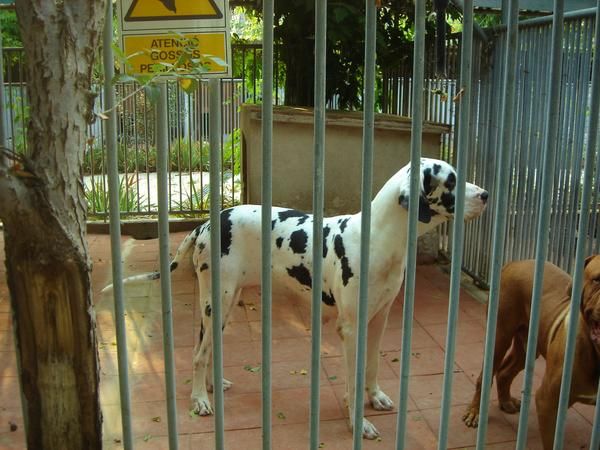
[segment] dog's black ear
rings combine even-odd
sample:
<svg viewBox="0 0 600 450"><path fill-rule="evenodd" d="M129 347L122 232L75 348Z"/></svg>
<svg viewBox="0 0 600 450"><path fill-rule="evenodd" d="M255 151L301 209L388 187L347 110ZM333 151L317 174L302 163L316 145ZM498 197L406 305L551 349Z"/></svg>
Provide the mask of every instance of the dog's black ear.
<svg viewBox="0 0 600 450"><path fill-rule="evenodd" d="M429 223L432 217L431 212L427 198L421 193L419 199L418 220L423 223ZM399 203L404 209L408 210L409 206L409 196L407 195L401 194L399 198Z"/></svg>
<svg viewBox="0 0 600 450"><path fill-rule="evenodd" d="M418 220L423 223L429 223L432 217L431 212L427 198L421 194L419 197L419 205Z"/></svg>

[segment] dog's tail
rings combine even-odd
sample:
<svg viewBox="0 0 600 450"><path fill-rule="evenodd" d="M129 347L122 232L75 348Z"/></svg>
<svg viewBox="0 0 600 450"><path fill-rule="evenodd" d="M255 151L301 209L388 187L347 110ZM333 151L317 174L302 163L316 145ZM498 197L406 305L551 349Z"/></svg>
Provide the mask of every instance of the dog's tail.
<svg viewBox="0 0 600 450"><path fill-rule="evenodd" d="M180 262L189 252L193 246L201 230L202 224L196 228L196 229L186 236L178 248L175 256L170 265L170 271L172 272L177 269ZM160 279L160 271L154 271L132 276L123 279L123 284L125 285L133 283L140 283ZM111 283L102 289L101 294L113 290L113 284Z"/></svg>

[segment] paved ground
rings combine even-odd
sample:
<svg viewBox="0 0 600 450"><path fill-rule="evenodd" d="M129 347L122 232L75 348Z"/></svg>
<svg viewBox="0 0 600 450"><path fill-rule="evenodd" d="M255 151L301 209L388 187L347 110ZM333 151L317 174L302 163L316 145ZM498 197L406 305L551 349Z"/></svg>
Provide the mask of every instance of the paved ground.
<svg viewBox="0 0 600 450"><path fill-rule="evenodd" d="M448 276L437 266L418 266L406 443L408 449L435 449L437 445L447 314ZM133 422L136 449L168 449L159 291L157 283L128 291L126 314ZM306 306L274 298L273 317L273 449L306 449L308 444L309 376L301 374L310 368L310 312ZM261 449L261 372L246 369L260 366L260 301L246 298L245 306L235 306L232 323L226 328L224 340L225 376L235 384L225 395L226 446L232 449ZM173 287L178 420L181 449L214 449L213 418L189 416L192 347L199 330L199 316L196 304L196 285L190 263L173 272ZM92 275L97 314L105 445L107 449L120 448L121 427L112 296L98 293L111 277L108 236L90 235L89 242L94 268ZM460 418L473 393L475 380L481 367L485 322L485 307L464 291L461 297L448 448L474 448L476 432L463 426ZM0 268L0 449L24 449L24 437L4 264ZM351 440L343 406L343 379L341 351L332 320L323 327L321 390L321 440L325 449L351 449ZM381 385L386 392L397 399L402 307L399 298L393 307L384 339L381 357ZM158 240L138 241L125 237L123 241L124 268L128 275L158 268ZM491 407L487 449L514 449L518 417L501 413L495 402ZM585 449L589 444L594 408L579 405L569 410L565 449ZM367 406L365 412L382 433L382 440L365 442L364 449L394 449L396 412L380 413ZM541 449L534 406L530 414L529 448ZM172 234L171 249L175 248L185 234ZM537 361L536 385L544 369L543 361ZM513 386L513 394L518 395L522 378ZM10 431L11 423L17 426L17 431ZM0 248L5 247L0 236Z"/></svg>

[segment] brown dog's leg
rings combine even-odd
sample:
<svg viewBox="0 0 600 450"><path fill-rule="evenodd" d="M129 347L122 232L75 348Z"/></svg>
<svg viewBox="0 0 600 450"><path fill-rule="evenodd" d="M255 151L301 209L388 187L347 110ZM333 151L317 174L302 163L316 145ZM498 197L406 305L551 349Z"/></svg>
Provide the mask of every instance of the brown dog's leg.
<svg viewBox="0 0 600 450"><path fill-rule="evenodd" d="M547 370L542 384L536 393L535 398L540 432L544 449L548 450L553 448L554 436L556 421L556 414L558 405L560 390L560 379L554 380L549 376Z"/></svg>
<svg viewBox="0 0 600 450"><path fill-rule="evenodd" d="M504 359L501 366L498 371L496 376L499 405L502 410L508 413L513 414L519 412L521 403L519 399L512 397L510 393L510 387L516 375L524 369L526 358L526 329L523 333L522 329L515 336L512 347Z"/></svg>
<svg viewBox="0 0 600 450"><path fill-rule="evenodd" d="M546 364L546 368L540 388L537 390L535 398L540 432L544 449L549 450L553 448L554 435L555 431L557 410L558 406L563 368L563 354L560 344L565 342L561 339L556 339L551 346L547 354ZM573 402L569 401L569 407Z"/></svg>

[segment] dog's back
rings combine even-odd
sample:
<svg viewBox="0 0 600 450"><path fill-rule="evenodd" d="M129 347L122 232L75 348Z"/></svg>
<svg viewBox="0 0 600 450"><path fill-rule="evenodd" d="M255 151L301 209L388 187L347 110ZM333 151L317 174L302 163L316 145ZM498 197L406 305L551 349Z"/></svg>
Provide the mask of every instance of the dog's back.
<svg viewBox="0 0 600 450"><path fill-rule="evenodd" d="M535 260L522 260L508 263L503 267L501 275L499 309L498 316L502 323L502 328L514 330L528 328L529 324L535 272ZM540 332L538 340L538 349L544 354L548 337L547 334L555 320L562 315L570 299L569 292L572 278L565 272L554 264L546 262L544 268L544 273L540 309Z"/></svg>

